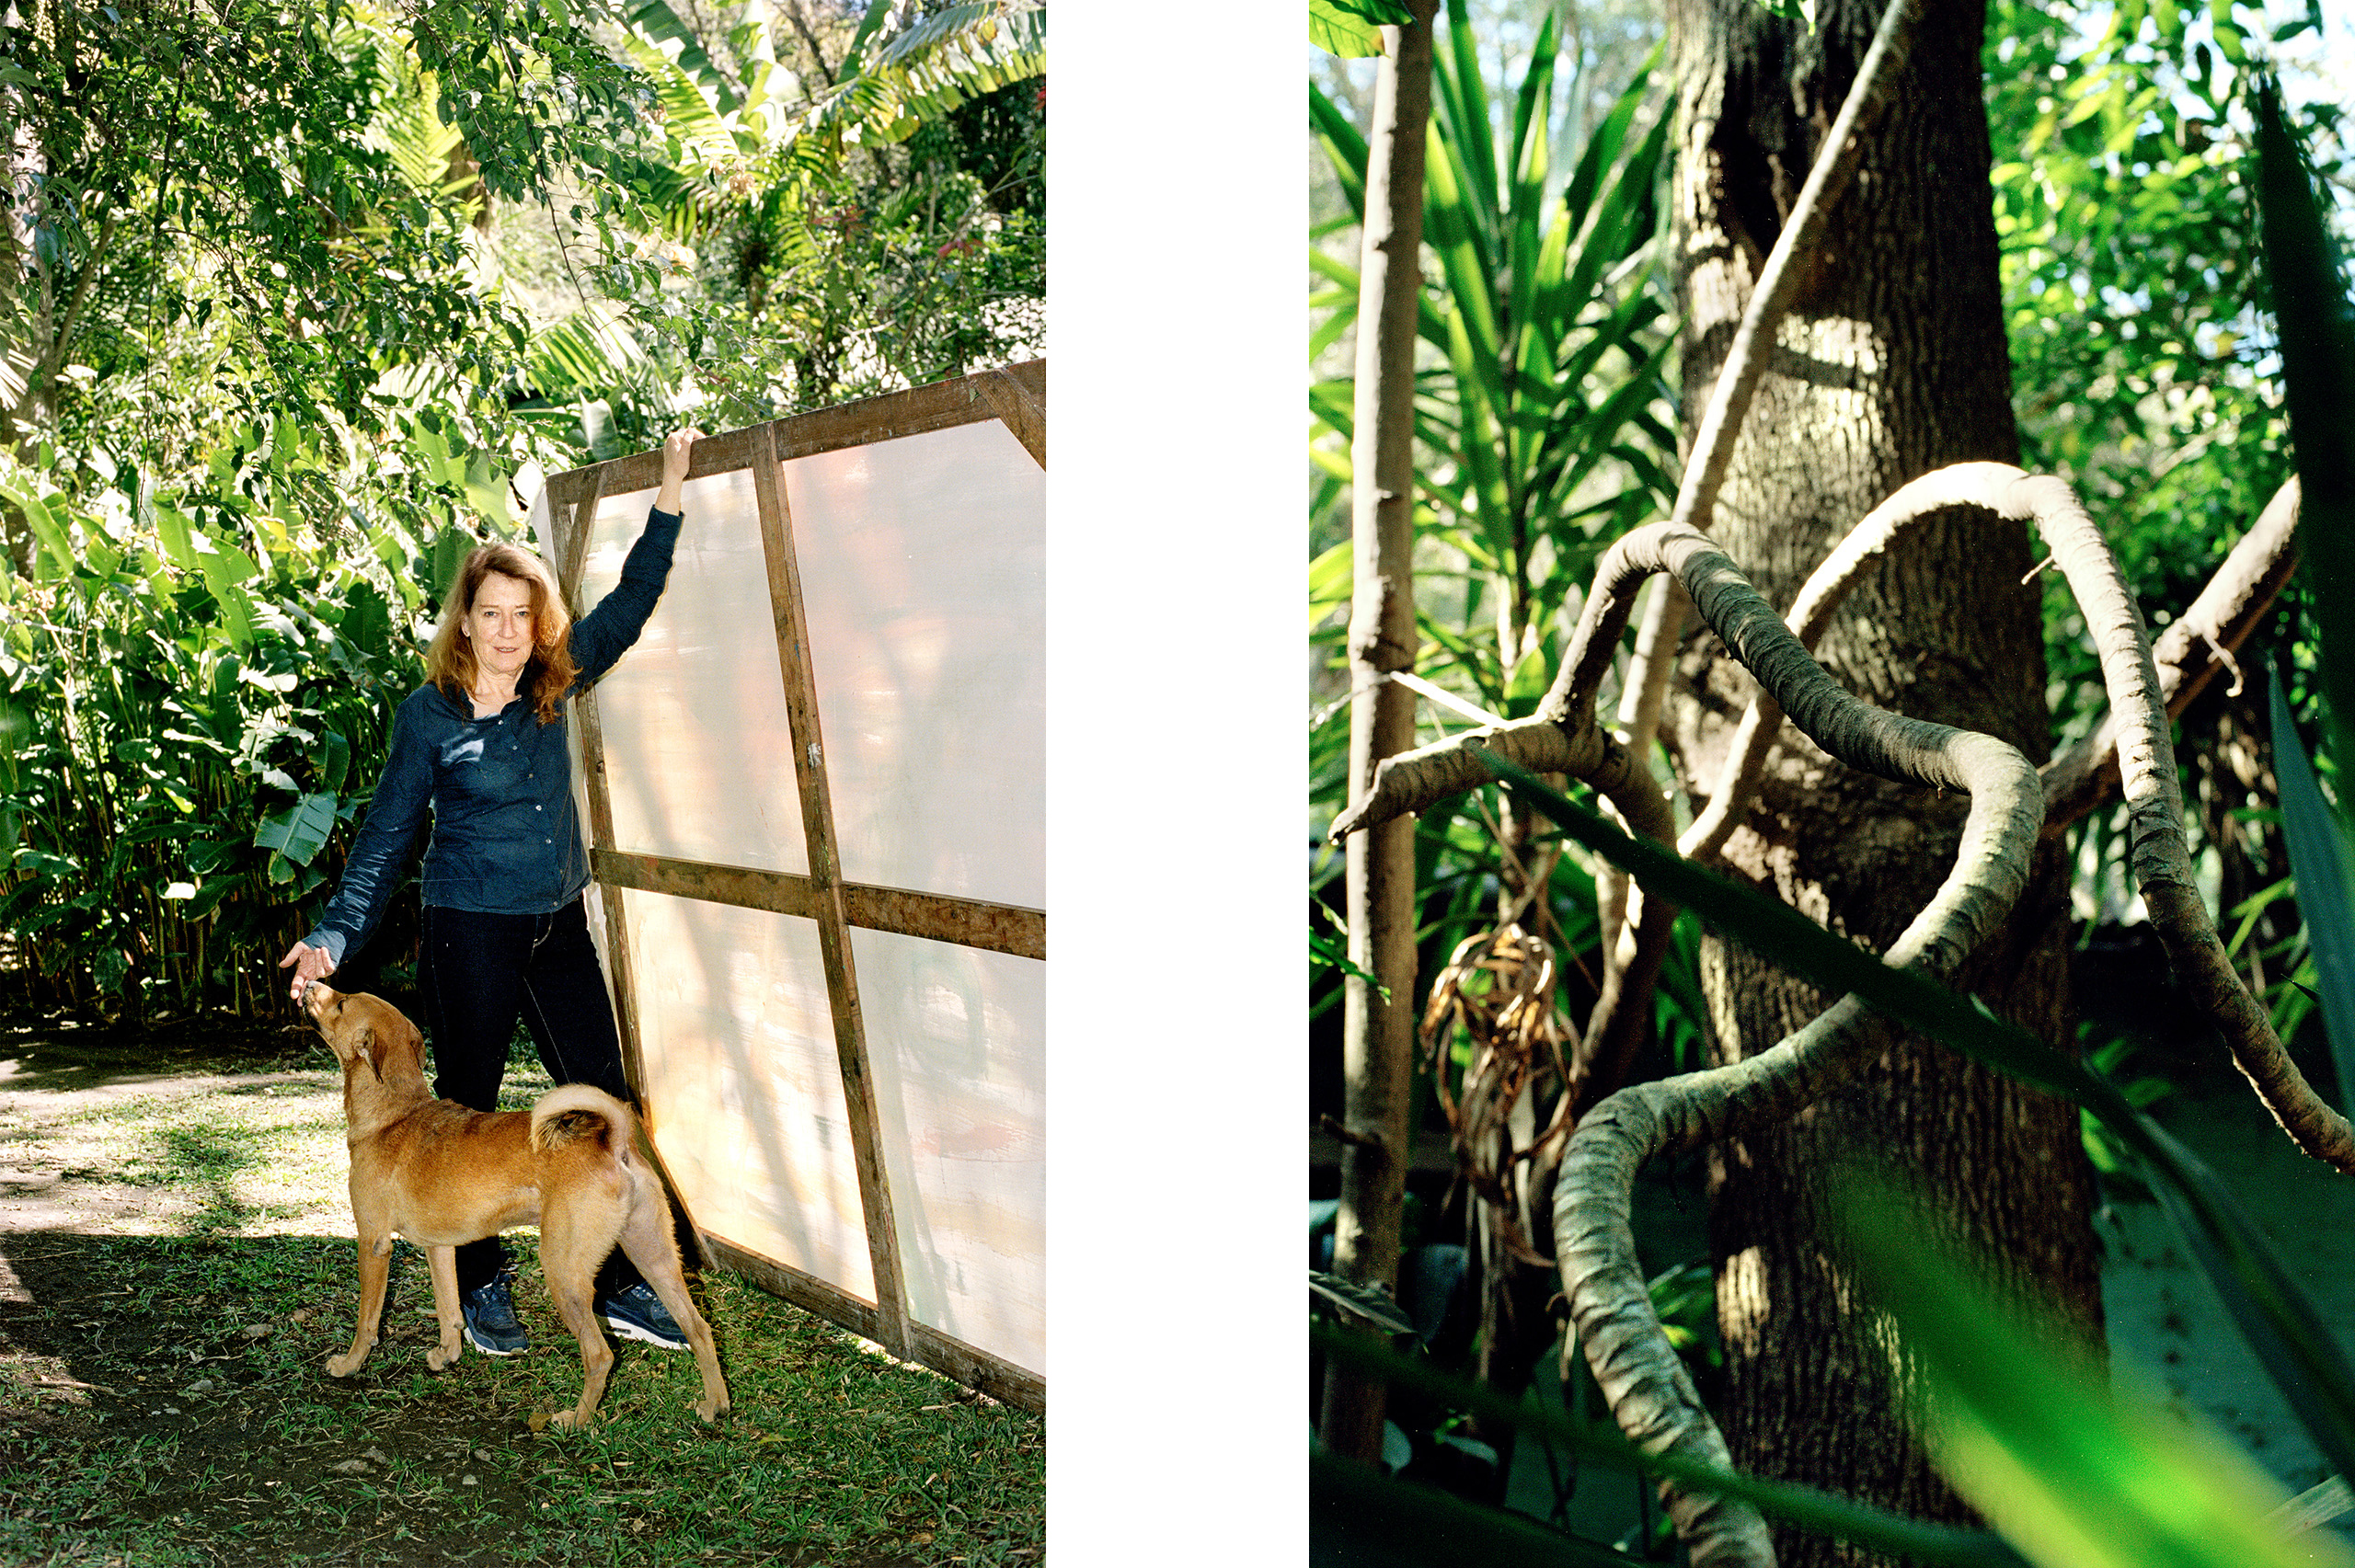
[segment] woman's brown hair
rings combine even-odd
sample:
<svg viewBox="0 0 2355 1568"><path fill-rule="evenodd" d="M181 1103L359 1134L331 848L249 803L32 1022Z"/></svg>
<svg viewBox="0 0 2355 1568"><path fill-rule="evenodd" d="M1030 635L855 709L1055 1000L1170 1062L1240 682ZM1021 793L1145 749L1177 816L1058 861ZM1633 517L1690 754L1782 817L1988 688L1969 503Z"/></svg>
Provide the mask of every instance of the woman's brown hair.
<svg viewBox="0 0 2355 1568"><path fill-rule="evenodd" d="M465 624L485 577L495 573L523 583L530 592L535 651L519 679L518 688L541 723L552 722L579 673L569 651L570 616L550 570L536 554L511 544L494 543L477 547L466 556L445 602L425 659L429 680L455 701L469 704L477 668L470 638L465 635Z"/></svg>

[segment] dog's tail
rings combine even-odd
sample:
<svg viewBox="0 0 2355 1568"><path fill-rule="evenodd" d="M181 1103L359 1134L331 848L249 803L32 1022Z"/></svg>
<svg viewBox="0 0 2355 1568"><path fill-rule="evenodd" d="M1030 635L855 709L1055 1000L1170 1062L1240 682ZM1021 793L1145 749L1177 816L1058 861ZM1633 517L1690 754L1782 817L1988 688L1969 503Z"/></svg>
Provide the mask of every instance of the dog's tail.
<svg viewBox="0 0 2355 1568"><path fill-rule="evenodd" d="M605 1150L626 1162L634 1137L636 1117L627 1105L603 1091L585 1084L561 1086L538 1100L531 1110L530 1140L534 1152L545 1152L584 1139L595 1139Z"/></svg>

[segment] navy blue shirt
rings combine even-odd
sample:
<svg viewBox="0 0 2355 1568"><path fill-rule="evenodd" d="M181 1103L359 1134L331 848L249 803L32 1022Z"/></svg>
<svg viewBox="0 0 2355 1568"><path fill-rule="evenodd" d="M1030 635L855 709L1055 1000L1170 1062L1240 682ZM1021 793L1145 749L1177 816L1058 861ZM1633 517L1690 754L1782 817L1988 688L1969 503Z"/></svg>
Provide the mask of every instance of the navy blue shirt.
<svg viewBox="0 0 2355 1568"><path fill-rule="evenodd" d="M396 714L387 760L337 890L306 944L324 949L338 965L373 931L403 874L419 830L431 817L432 827L422 871L424 904L483 913L553 913L580 895L590 880L589 864L571 791L566 704L545 725L521 693L494 716L476 718L471 702L428 684L405 700ZM638 638L667 580L682 518L653 509L612 591L571 626L569 644L580 675L568 698L603 676Z"/></svg>

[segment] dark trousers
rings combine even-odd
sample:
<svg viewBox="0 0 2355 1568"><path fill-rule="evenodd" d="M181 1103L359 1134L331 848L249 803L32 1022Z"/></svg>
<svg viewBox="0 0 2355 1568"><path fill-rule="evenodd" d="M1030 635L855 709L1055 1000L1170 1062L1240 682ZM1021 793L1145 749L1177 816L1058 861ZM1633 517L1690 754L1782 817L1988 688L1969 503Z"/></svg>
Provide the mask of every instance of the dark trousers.
<svg viewBox="0 0 2355 1568"><path fill-rule="evenodd" d="M514 1029L520 1019L527 1027L545 1068L555 1083L589 1083L635 1105L624 1072L617 1031L580 899L552 914L489 914L429 906L423 911L419 984L436 1069L435 1093L473 1110L494 1112ZM506 1251L497 1235L456 1248L457 1280L462 1292L488 1283L506 1263ZM599 1271L595 1288L600 1297L638 1282L639 1274L617 1249Z"/></svg>

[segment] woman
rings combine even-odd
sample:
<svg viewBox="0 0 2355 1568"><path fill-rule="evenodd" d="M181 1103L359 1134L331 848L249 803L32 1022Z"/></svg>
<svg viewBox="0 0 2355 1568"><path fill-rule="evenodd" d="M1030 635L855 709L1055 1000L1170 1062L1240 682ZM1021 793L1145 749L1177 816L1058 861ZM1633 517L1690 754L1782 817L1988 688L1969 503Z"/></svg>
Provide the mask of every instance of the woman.
<svg viewBox="0 0 2355 1568"><path fill-rule="evenodd" d="M681 522L681 494L696 430L685 429L664 441L660 495L613 590L576 624L550 572L536 555L509 544L485 544L466 557L427 655L428 681L396 710L387 761L337 890L316 929L283 957L294 999L366 942L403 876L417 832L430 816L433 831L425 853L419 986L441 1096L477 1111L494 1111L510 1043L520 1016L556 1083L587 1082L630 1102L613 1013L581 903L590 868L571 795L565 702L603 675L638 637L666 582ZM511 1304L511 1266L496 1235L455 1250L465 1334L480 1353L506 1356L529 1347ZM686 1340L624 1254L616 1251L597 1276L596 1310L619 1334L681 1349Z"/></svg>

